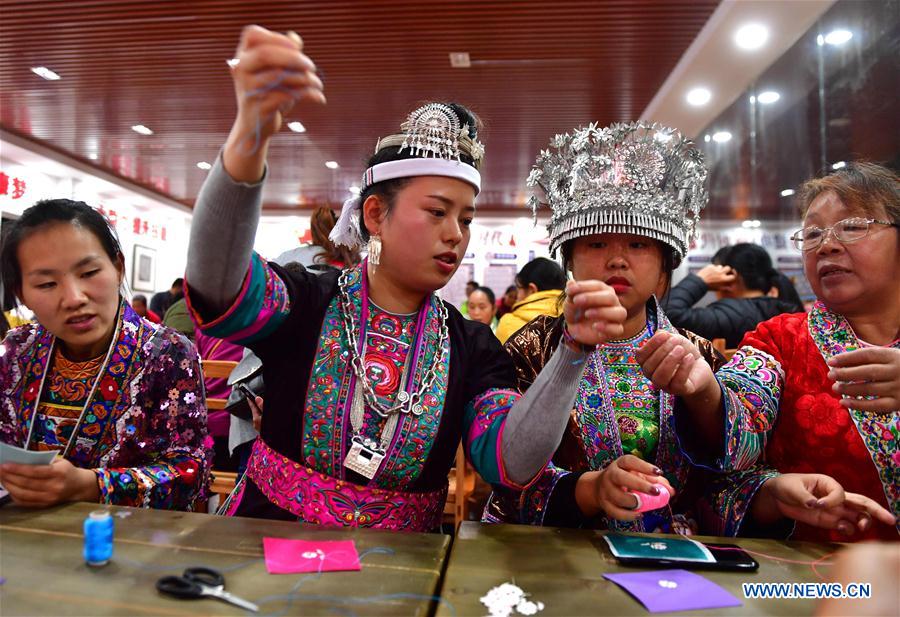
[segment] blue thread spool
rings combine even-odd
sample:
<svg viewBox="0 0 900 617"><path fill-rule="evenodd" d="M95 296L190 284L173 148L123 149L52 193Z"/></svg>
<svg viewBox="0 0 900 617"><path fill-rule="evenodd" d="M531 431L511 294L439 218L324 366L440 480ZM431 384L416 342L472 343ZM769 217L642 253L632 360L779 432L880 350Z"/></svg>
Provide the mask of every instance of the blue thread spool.
<svg viewBox="0 0 900 617"><path fill-rule="evenodd" d="M100 567L107 564L113 553L114 520L107 510L92 511L83 523L84 539L84 547L83 552L86 563L90 566Z"/></svg>

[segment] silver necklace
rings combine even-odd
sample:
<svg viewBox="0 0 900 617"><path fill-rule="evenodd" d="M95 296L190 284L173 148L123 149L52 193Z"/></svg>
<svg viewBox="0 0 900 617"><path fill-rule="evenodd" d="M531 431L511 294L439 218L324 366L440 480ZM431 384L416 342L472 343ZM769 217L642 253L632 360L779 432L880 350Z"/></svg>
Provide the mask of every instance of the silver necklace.
<svg viewBox="0 0 900 617"><path fill-rule="evenodd" d="M358 326L353 309L353 305L348 287L352 270L348 269L342 272L339 278L339 288L342 319L349 343L351 358L350 363L355 375L358 386L362 385L362 393L366 404L382 417L387 417L395 413L411 413L419 417L424 411L421 401L423 394L430 389L437 375L437 367L443 363L446 343L449 339L449 332L447 324L447 310L442 301L438 302L436 307L440 320L440 331L435 362L426 370L420 387L410 392L402 388L398 392L394 404L386 407L379 404L373 389L366 378L363 357L360 353L359 336L360 330L365 328L365 324ZM417 332L416 345L420 336L424 336L424 332ZM409 370L415 375L416 367L412 366ZM364 269L360 271L360 276L367 276ZM361 302L367 302L369 298L362 298ZM416 351L411 347L410 353Z"/></svg>

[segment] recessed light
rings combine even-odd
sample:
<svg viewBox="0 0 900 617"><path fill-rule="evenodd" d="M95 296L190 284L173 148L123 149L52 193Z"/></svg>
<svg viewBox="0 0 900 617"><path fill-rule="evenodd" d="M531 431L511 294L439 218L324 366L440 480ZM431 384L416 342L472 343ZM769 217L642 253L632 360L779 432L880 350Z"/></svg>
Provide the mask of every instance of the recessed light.
<svg viewBox="0 0 900 617"><path fill-rule="evenodd" d="M753 219L751 220L746 220L742 222L742 227L747 228L759 228L761 225L761 221Z"/></svg>
<svg viewBox="0 0 900 617"><path fill-rule="evenodd" d="M785 189L780 192L781 197L787 197L791 196L795 194L795 191L792 189Z"/></svg>
<svg viewBox="0 0 900 617"><path fill-rule="evenodd" d="M288 123L288 128L292 131L298 133L302 133L306 132L306 128L301 122L297 121L293 121Z"/></svg>
<svg viewBox="0 0 900 617"><path fill-rule="evenodd" d="M469 52L450 52L449 55L450 63L452 68L471 68L471 63Z"/></svg>
<svg viewBox="0 0 900 617"><path fill-rule="evenodd" d="M97 153L90 153L89 155L88 153L88 158L92 160L96 160L99 158Z"/></svg>
<svg viewBox="0 0 900 617"><path fill-rule="evenodd" d="M777 102L780 98L780 93L773 91L764 91L758 95L757 99L760 103L765 104L771 104Z"/></svg>
<svg viewBox="0 0 900 617"><path fill-rule="evenodd" d="M702 106L709 102L711 98L711 92L705 88L700 87L690 90L685 97L688 103L694 106Z"/></svg>
<svg viewBox="0 0 900 617"><path fill-rule="evenodd" d="M727 131L718 131L712 135L712 140L718 143L724 143L729 141L732 137L731 133Z"/></svg>
<svg viewBox="0 0 900 617"><path fill-rule="evenodd" d="M31 71L40 77L46 80L57 80L61 79L60 75L46 67L39 66L37 67L32 67Z"/></svg>
<svg viewBox="0 0 900 617"><path fill-rule="evenodd" d="M824 36L824 42L830 45L837 46L842 45L851 40L853 35L850 31L842 29L835 29Z"/></svg>
<svg viewBox="0 0 900 617"><path fill-rule="evenodd" d="M196 165L199 169L204 170L210 170L212 166L211 164L205 161L201 161L196 164Z"/></svg>
<svg viewBox="0 0 900 617"><path fill-rule="evenodd" d="M353 194L358 196L361 192L360 186L352 185L348 187L348 191Z"/></svg>
<svg viewBox="0 0 900 617"><path fill-rule="evenodd" d="M708 134L707 133L704 137L704 142L708 142L707 143L711 141L711 136Z"/></svg>
<svg viewBox="0 0 900 617"><path fill-rule="evenodd" d="M149 128L142 124L132 125L131 129L136 132L143 135L152 135L153 131Z"/></svg>
<svg viewBox="0 0 900 617"><path fill-rule="evenodd" d="M751 95L749 98L749 100L751 104L755 104L757 102L757 98L755 95Z"/></svg>
<svg viewBox="0 0 900 617"><path fill-rule="evenodd" d="M846 162L842 161L838 161L831 166L833 170L838 170L843 168L846 167Z"/></svg>
<svg viewBox="0 0 900 617"><path fill-rule="evenodd" d="M734 40L737 46L746 50L754 50L760 48L766 43L769 33L767 28L761 24L751 23L743 26L736 31L734 36Z"/></svg>
<svg viewBox="0 0 900 617"><path fill-rule="evenodd" d="M825 40L823 35L819 34L816 39L817 44L818 46L822 46L825 44Z"/></svg>
<svg viewBox="0 0 900 617"><path fill-rule="evenodd" d="M336 169L340 166L339 165L336 161L325 161L325 166L330 169Z"/></svg>

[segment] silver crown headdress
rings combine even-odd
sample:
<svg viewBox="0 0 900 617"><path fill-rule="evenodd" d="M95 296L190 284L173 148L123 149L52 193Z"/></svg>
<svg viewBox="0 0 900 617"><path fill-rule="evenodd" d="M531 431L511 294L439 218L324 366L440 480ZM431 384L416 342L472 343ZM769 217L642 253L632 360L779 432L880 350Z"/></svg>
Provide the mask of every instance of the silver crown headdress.
<svg viewBox="0 0 900 617"><path fill-rule="evenodd" d="M573 133L556 135L550 142L551 150L542 150L527 180L527 186L541 188L553 213L548 226L551 255L565 242L586 235L604 233L631 233L651 237L673 247L677 264L683 259L695 232L700 213L708 201L706 186L707 172L701 152L676 130L659 125L637 122L600 128L594 124L576 129ZM528 202L535 215L542 200L532 194Z"/></svg>

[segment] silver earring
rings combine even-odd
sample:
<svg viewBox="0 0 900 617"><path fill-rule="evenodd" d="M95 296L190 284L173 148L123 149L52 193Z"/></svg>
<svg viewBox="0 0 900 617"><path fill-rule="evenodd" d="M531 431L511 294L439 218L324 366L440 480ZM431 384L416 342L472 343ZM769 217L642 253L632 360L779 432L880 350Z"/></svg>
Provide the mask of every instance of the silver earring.
<svg viewBox="0 0 900 617"><path fill-rule="evenodd" d="M380 260L382 248L382 242L380 236L377 234L371 234L368 243L368 264L370 272L374 273L375 270L380 263Z"/></svg>

